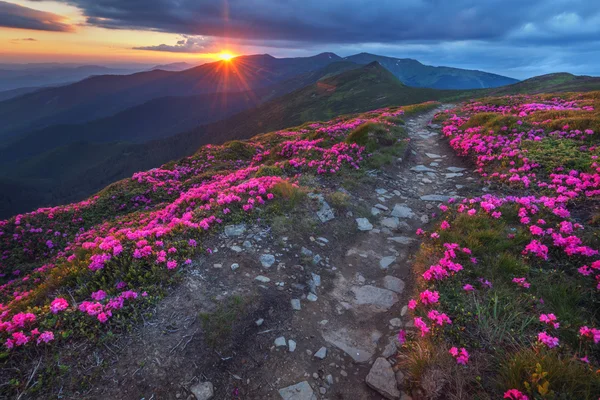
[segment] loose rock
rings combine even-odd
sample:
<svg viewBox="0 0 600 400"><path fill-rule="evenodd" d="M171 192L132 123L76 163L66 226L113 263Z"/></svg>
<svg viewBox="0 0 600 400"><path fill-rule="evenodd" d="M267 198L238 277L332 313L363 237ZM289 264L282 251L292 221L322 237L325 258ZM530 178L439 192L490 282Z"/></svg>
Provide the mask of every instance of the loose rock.
<svg viewBox="0 0 600 400"><path fill-rule="evenodd" d="M202 382L191 386L190 390L197 400L209 400L213 398L214 394L214 388L212 382Z"/></svg>
<svg viewBox="0 0 600 400"><path fill-rule="evenodd" d="M359 230L364 231L369 231L373 229L373 225L370 223L368 219L364 218L357 218L356 221Z"/></svg>
<svg viewBox="0 0 600 400"><path fill-rule="evenodd" d="M283 400L318 400L312 389L310 385L307 381L304 381L291 386L289 386L279 390L279 393Z"/></svg>
<svg viewBox="0 0 600 400"><path fill-rule="evenodd" d="M396 386L396 381L394 372L389 362L384 358L380 357L375 362L366 378L367 385L381 394L381 395L390 400L396 400L400 398L400 392Z"/></svg>

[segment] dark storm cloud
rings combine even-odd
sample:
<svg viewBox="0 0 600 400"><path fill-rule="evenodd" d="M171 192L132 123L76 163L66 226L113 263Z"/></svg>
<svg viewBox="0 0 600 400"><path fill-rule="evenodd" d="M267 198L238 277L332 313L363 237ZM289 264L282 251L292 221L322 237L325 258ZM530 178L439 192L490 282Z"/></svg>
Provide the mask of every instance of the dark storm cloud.
<svg viewBox="0 0 600 400"><path fill-rule="evenodd" d="M560 35L566 37L581 36L582 26L595 24L599 9L596 0L452 0L257 0L64 0L84 10L89 24L116 29L146 29L194 35L225 36L230 38L268 40L276 39L303 42L336 43L371 42L387 43L409 40L437 40L500 39L527 26L523 34L541 40ZM549 29L545 26L549 21L556 25ZM570 30L562 30L563 25L569 26Z"/></svg>
<svg viewBox="0 0 600 400"><path fill-rule="evenodd" d="M0 26L4 27L13 28L48 31L70 32L74 30L73 27L65 23L65 17L53 13L37 10L11 3L0 1Z"/></svg>

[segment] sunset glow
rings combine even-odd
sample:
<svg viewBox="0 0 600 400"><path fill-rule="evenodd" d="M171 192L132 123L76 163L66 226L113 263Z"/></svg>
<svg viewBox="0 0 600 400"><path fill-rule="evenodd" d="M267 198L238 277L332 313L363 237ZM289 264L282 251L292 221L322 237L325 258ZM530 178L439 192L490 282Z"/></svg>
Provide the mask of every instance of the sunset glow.
<svg viewBox="0 0 600 400"><path fill-rule="evenodd" d="M235 57L232 53L226 52L222 52L218 54L218 58L225 61L229 61L233 58Z"/></svg>

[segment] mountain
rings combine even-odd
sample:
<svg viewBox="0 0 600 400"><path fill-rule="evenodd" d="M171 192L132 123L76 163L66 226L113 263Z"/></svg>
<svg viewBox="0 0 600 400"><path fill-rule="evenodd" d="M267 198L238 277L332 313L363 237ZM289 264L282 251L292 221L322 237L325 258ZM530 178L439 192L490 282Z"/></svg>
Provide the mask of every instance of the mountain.
<svg viewBox="0 0 600 400"><path fill-rule="evenodd" d="M263 102L316 82L321 79L360 66L349 62L334 62L321 69L305 73L271 86L253 91L226 93L211 93L192 96L173 96L157 98L137 106L132 107L111 116L81 124L64 124L54 125L22 135L0 147L0 172L13 169L15 162L23 162L28 158L56 148L83 141L91 143L126 142L139 143L165 137L188 130L198 126L217 121L244 110L257 106Z"/></svg>
<svg viewBox="0 0 600 400"><path fill-rule="evenodd" d="M192 64L185 62L176 62L172 63L160 65L157 65L149 69L151 70L155 70L176 71L180 71L192 68L198 65L196 64Z"/></svg>
<svg viewBox="0 0 600 400"><path fill-rule="evenodd" d="M316 120L326 119L340 114L364 111L384 106L410 104L440 98L454 93L432 89L408 87L376 62L359 68L353 68L337 74L326 73L333 68L330 66L322 71L323 78L312 84L266 102L255 108L244 111L224 120L201 126L192 130L162 139L136 144L114 142L104 143L79 141L69 143L35 155L23 161L8 163L0 177L0 218L43 205L52 205L80 199L115 181L129 176L136 171L152 168L172 160L191 154L203 144L224 142L228 140L248 138L256 134ZM353 64L341 63L338 68L350 68Z"/></svg>
<svg viewBox="0 0 600 400"><path fill-rule="evenodd" d="M512 84L518 82L518 80L495 74L474 70L469 70L447 67L437 67L425 65L414 59L404 59L381 56L367 53L360 53L343 59L359 64L366 64L376 61L391 72L406 85L417 87L424 87L442 89L473 89L497 87Z"/></svg>
<svg viewBox="0 0 600 400"><path fill-rule="evenodd" d="M0 91L0 102L6 100L20 96L29 93L34 92L38 90L43 89L43 87L22 87L24 88L13 89L4 91Z"/></svg>
<svg viewBox="0 0 600 400"><path fill-rule="evenodd" d="M52 64L4 64L0 65L0 91L4 91L28 87L33 87L54 86L78 81L94 75L117 74L129 74L141 70L134 67L118 68L93 65Z"/></svg>
<svg viewBox="0 0 600 400"><path fill-rule="evenodd" d="M0 103L0 120L4 121L0 129L0 139L56 124L67 123L81 123L108 116L158 97L175 96L187 96L208 93L248 91L268 86L291 78L299 74L317 70L341 58L328 53L324 53L312 57L296 58L275 58L269 55L257 55L236 57L235 62L223 61L209 63L179 72L157 70L142 72L130 75L105 75L92 77L70 85L42 90L5 101Z"/></svg>

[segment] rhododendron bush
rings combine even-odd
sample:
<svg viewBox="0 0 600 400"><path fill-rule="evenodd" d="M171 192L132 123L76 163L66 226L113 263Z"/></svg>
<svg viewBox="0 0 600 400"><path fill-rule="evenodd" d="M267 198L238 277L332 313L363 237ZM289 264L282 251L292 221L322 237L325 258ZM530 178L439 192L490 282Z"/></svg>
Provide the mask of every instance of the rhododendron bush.
<svg viewBox="0 0 600 400"><path fill-rule="evenodd" d="M387 130L392 128L392 120L403 114L402 109L390 108L313 124L259 136L246 142L236 141L217 146L205 146L192 156L148 171L136 173L130 179L117 182L90 199L65 206L41 209L0 222L0 343L3 351L18 357L22 349L38 346L51 346L62 340L69 340L81 333L98 334L108 325L126 320L147 302L161 294L162 283L193 262L193 256L209 250L202 247L204 236L229 222L251 221L264 213L270 202L278 201L281 185L298 186L298 179L303 173L324 177L333 176L345 170L356 170L368 156L363 146L345 140L352 129L366 123L377 123Z"/></svg>
<svg viewBox="0 0 600 400"><path fill-rule="evenodd" d="M431 231L419 230L424 242L417 256L418 291L409 303L417 332L405 347L404 359L416 382L420 382L428 369L441 365L450 357L454 359L453 372L465 378L455 382L454 390L495 398L527 399L558 398L597 399L600 395L600 263L596 201L600 192L600 166L597 162L600 127L600 93L553 96L518 96L486 99L466 104L438 115L443 133L456 153L472 160L478 173L491 185L487 194L477 197L450 200L448 205L440 205L441 219ZM418 357L423 348L431 349L425 365Z"/></svg>

